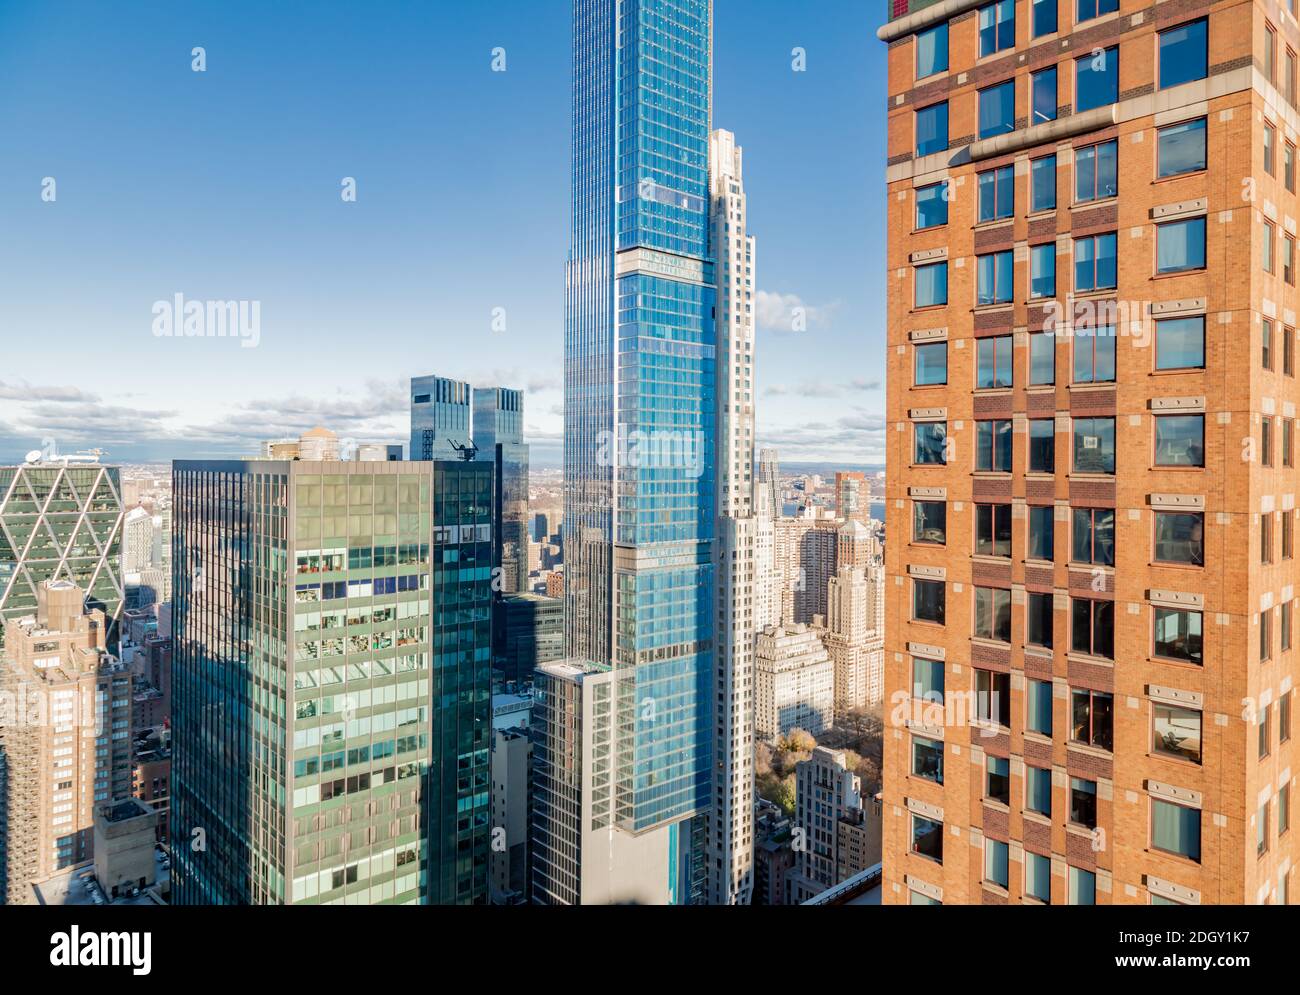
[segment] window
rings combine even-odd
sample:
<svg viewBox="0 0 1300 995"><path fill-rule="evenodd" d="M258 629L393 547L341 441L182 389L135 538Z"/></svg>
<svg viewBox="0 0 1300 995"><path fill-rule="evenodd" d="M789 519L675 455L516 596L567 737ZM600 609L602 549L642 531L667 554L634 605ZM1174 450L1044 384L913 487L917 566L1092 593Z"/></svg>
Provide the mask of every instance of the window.
<svg viewBox="0 0 1300 995"><path fill-rule="evenodd" d="M1011 622L1010 591L1004 589L975 587L975 606L974 635L979 638L1009 643L1011 635Z"/></svg>
<svg viewBox="0 0 1300 995"><path fill-rule="evenodd" d="M1076 238L1074 244L1075 291L1083 292L1116 288L1116 233L1108 233L1099 235Z"/></svg>
<svg viewBox="0 0 1300 995"><path fill-rule="evenodd" d="M1204 269L1206 264L1206 219L1202 216L1157 225L1157 250L1156 273L1170 273Z"/></svg>
<svg viewBox="0 0 1300 995"><path fill-rule="evenodd" d="M1114 325L1095 327L1079 327L1074 330L1073 375L1075 383L1113 382L1115 378L1116 358L1116 338Z"/></svg>
<svg viewBox="0 0 1300 995"><path fill-rule="evenodd" d="M941 906L942 902L935 898L914 890L909 890L909 905L914 906Z"/></svg>
<svg viewBox="0 0 1300 995"><path fill-rule="evenodd" d="M1202 725L1203 717L1201 711L1177 705L1161 702L1153 702L1153 731L1152 752L1200 764L1202 753Z"/></svg>
<svg viewBox="0 0 1300 995"><path fill-rule="evenodd" d="M942 625L945 619L945 581L913 579L913 620L933 622Z"/></svg>
<svg viewBox="0 0 1300 995"><path fill-rule="evenodd" d="M978 194L978 222L983 223L1012 217L1014 212L1014 169L1009 165L979 173L977 178Z"/></svg>
<svg viewBox="0 0 1300 995"><path fill-rule="evenodd" d="M1089 829L1095 829L1097 824L1097 787L1095 781L1076 777L1070 777L1070 798L1069 821Z"/></svg>
<svg viewBox="0 0 1300 995"><path fill-rule="evenodd" d="M943 661L915 657L912 662L913 684L913 696L929 703L942 704L944 699L945 674Z"/></svg>
<svg viewBox="0 0 1300 995"><path fill-rule="evenodd" d="M1205 367L1205 316L1165 319L1155 321L1155 369L1160 370L1187 369L1199 369Z"/></svg>
<svg viewBox="0 0 1300 995"><path fill-rule="evenodd" d="M1078 598L1072 598L1072 648L1075 652L1113 659L1114 653L1114 609L1113 602Z"/></svg>
<svg viewBox="0 0 1300 995"><path fill-rule="evenodd" d="M985 837L985 864L984 881L1004 889L1008 887L1009 878L1008 869L1008 843Z"/></svg>
<svg viewBox="0 0 1300 995"><path fill-rule="evenodd" d="M1051 681L1031 680L1027 681L1027 714L1026 725L1028 730L1049 737L1053 734L1053 685Z"/></svg>
<svg viewBox="0 0 1300 995"><path fill-rule="evenodd" d="M998 0L979 10L979 24L978 33L980 57L988 56L1002 50L1014 47L1015 39L1014 0Z"/></svg>
<svg viewBox="0 0 1300 995"><path fill-rule="evenodd" d="M915 268L915 308L921 308L944 305L947 303L947 260L938 262L920 265Z"/></svg>
<svg viewBox="0 0 1300 995"><path fill-rule="evenodd" d="M919 465L940 465L946 463L946 422L924 422L915 424L915 443L914 462Z"/></svg>
<svg viewBox="0 0 1300 995"><path fill-rule="evenodd" d="M1056 294L1056 247L1054 241L1030 247L1030 299L1053 298Z"/></svg>
<svg viewBox="0 0 1300 995"><path fill-rule="evenodd" d="M1297 63L1296 54L1292 49L1288 48L1285 54L1284 69L1283 94L1287 102L1294 107L1296 103L1296 77Z"/></svg>
<svg viewBox="0 0 1300 995"><path fill-rule="evenodd" d="M1056 155L1053 154L1031 160L1030 173L1030 212L1054 210L1056 206Z"/></svg>
<svg viewBox="0 0 1300 995"><path fill-rule="evenodd" d="M1289 782L1282 785L1278 790L1277 815L1278 833L1279 837L1289 830L1289 790L1290 786Z"/></svg>
<svg viewBox="0 0 1300 995"><path fill-rule="evenodd" d="M945 181L917 188L915 196L916 202L916 229L921 230L945 225L948 221L948 200Z"/></svg>
<svg viewBox="0 0 1300 995"><path fill-rule="evenodd" d="M1187 415L1165 415L1155 417L1155 462L1157 466L1184 466L1199 467L1204 466L1204 414Z"/></svg>
<svg viewBox="0 0 1300 995"><path fill-rule="evenodd" d="M912 813L911 844L912 852L941 863L943 850L943 823Z"/></svg>
<svg viewBox="0 0 1300 995"><path fill-rule="evenodd" d="M1115 474L1115 418L1073 418L1073 467L1075 472Z"/></svg>
<svg viewBox="0 0 1300 995"><path fill-rule="evenodd" d="M1258 759L1263 759L1269 756L1271 740L1270 731L1271 705L1263 705L1259 710L1256 718L1258 745Z"/></svg>
<svg viewBox="0 0 1300 995"><path fill-rule="evenodd" d="M1031 74L1031 115L1030 124L1034 125L1054 120L1057 116L1057 68L1053 66Z"/></svg>
<svg viewBox="0 0 1300 995"><path fill-rule="evenodd" d="M1045 903L1050 903L1051 897L1051 861L1049 857L1026 850L1024 854L1025 882L1024 892L1026 896L1031 897Z"/></svg>
<svg viewBox="0 0 1300 995"><path fill-rule="evenodd" d="M916 78L920 80L948 69L948 22L944 21L916 35Z"/></svg>
<svg viewBox="0 0 1300 995"><path fill-rule="evenodd" d="M1204 79L1207 75L1208 63L1207 20L1201 19L1159 33L1159 88L1164 89L1195 80Z"/></svg>
<svg viewBox="0 0 1300 995"><path fill-rule="evenodd" d="M977 306L983 306L1011 302L1013 290L1013 252L1008 250L985 255L977 256Z"/></svg>
<svg viewBox="0 0 1300 995"><path fill-rule="evenodd" d="M1199 666L1203 665L1202 612L1154 605L1154 628L1153 653L1156 657L1192 663Z"/></svg>
<svg viewBox="0 0 1300 995"><path fill-rule="evenodd" d="M1029 420L1028 468L1030 472L1047 473L1054 473L1055 420L1051 418Z"/></svg>
<svg viewBox="0 0 1300 995"><path fill-rule="evenodd" d="M1082 22L1109 13L1118 11L1118 0L1077 0L1077 15L1075 19L1076 23Z"/></svg>
<svg viewBox="0 0 1300 995"><path fill-rule="evenodd" d="M1095 873L1075 867L1068 867L1068 904L1076 906L1090 906L1095 905ZM1114 3L1118 0L1097 0L1098 3L1109 2Z"/></svg>
<svg viewBox="0 0 1300 995"><path fill-rule="evenodd" d="M1271 467L1273 462L1272 457L1272 433L1273 419L1269 416L1263 416L1261 422L1261 462L1264 467Z"/></svg>
<svg viewBox="0 0 1300 995"><path fill-rule="evenodd" d="M1013 368L1013 337L1008 335L981 338L977 340L977 389L1008 388L1012 386Z"/></svg>
<svg viewBox="0 0 1300 995"><path fill-rule="evenodd" d="M1296 192L1296 150L1294 146L1287 142L1284 148L1284 182L1287 190L1291 192Z"/></svg>
<svg viewBox="0 0 1300 995"><path fill-rule="evenodd" d="M1057 32L1058 23L1057 0L1031 0L1031 37L1036 38Z"/></svg>
<svg viewBox="0 0 1300 995"><path fill-rule="evenodd" d="M1008 80L1002 83L978 91L978 137L982 139L1015 131L1014 100L1014 80Z"/></svg>
<svg viewBox="0 0 1300 995"><path fill-rule="evenodd" d="M941 545L946 544L946 501L913 501L914 542Z"/></svg>
<svg viewBox="0 0 1300 995"><path fill-rule="evenodd" d="M942 741L923 737L913 734L912 739L912 774L939 784L943 784L943 767L944 745Z"/></svg>
<svg viewBox="0 0 1300 995"><path fill-rule="evenodd" d="M1257 809L1256 828L1257 856L1263 856L1268 850L1268 831L1270 812L1269 801L1265 801Z"/></svg>
<svg viewBox="0 0 1300 995"><path fill-rule="evenodd" d="M947 361L948 345L946 341L918 344L914 347L915 364L915 386L943 385L947 383Z"/></svg>
<svg viewBox="0 0 1300 995"><path fill-rule="evenodd" d="M1012 439L1012 422L1008 420L991 420L976 422L976 470L985 471L1011 472Z"/></svg>
<svg viewBox="0 0 1300 995"><path fill-rule="evenodd" d="M1075 160L1075 201L1081 203L1117 196L1117 140L1112 140L1077 150Z"/></svg>
<svg viewBox="0 0 1300 995"><path fill-rule="evenodd" d="M975 552L980 555L1011 557L1011 505L976 504L975 508L976 514L976 527Z"/></svg>
<svg viewBox="0 0 1300 995"><path fill-rule="evenodd" d="M1275 175L1276 131L1272 125L1266 122L1263 131L1263 163L1265 171L1271 176Z"/></svg>
<svg viewBox="0 0 1300 995"><path fill-rule="evenodd" d="M1181 513L1156 511L1154 516L1155 522L1154 558L1156 562L1185 564L1196 566L1204 566L1204 513L1194 512Z"/></svg>
<svg viewBox="0 0 1300 995"><path fill-rule="evenodd" d="M1157 176L1161 178L1204 170L1206 166L1206 119L1202 118L1159 129L1157 133Z"/></svg>
<svg viewBox="0 0 1300 995"><path fill-rule="evenodd" d="M1276 30L1270 25L1266 25L1266 30L1264 56L1264 73L1269 82L1275 85L1276 81L1276 64L1277 42Z"/></svg>
<svg viewBox="0 0 1300 995"><path fill-rule="evenodd" d="M1054 560L1054 506L1029 506L1028 511L1028 548L1026 554L1028 559L1050 561Z"/></svg>
<svg viewBox="0 0 1300 995"><path fill-rule="evenodd" d="M1271 659L1271 642L1272 618L1271 609L1260 611L1259 620L1259 659L1261 663Z"/></svg>
<svg viewBox="0 0 1300 995"><path fill-rule="evenodd" d="M947 150L948 145L948 105L946 101L919 109L915 113L916 155L920 156Z"/></svg>
<svg viewBox="0 0 1300 995"><path fill-rule="evenodd" d="M1111 694L1083 689L1071 689L1072 723L1071 740L1110 751L1113 746L1113 700Z"/></svg>
<svg viewBox="0 0 1300 995"><path fill-rule="evenodd" d="M1051 813L1052 786L1050 769L1042 768L1026 765L1025 769L1026 777L1026 809L1050 817Z"/></svg>
<svg viewBox="0 0 1300 995"><path fill-rule="evenodd" d="M1265 317L1261 322L1261 365L1264 370L1273 370L1273 322Z"/></svg>
<svg viewBox="0 0 1300 995"><path fill-rule="evenodd" d="M1073 513L1073 535L1072 562L1114 566L1114 509L1074 508Z"/></svg>
<svg viewBox="0 0 1300 995"><path fill-rule="evenodd" d="M1292 559L1294 550L1294 511L1282 512L1281 521L1281 535L1282 559ZM1287 426L1289 430L1293 420L1286 420ZM1288 648L1289 643L1285 643L1283 649Z"/></svg>
<svg viewBox="0 0 1300 995"><path fill-rule="evenodd" d="M1267 221L1263 223L1261 254L1263 271L1272 275L1275 271L1274 253L1275 233L1275 228L1272 223Z"/></svg>
<svg viewBox="0 0 1300 995"><path fill-rule="evenodd" d="M1284 326L1282 338L1283 344L1283 373L1287 376L1294 376L1295 370L1295 334L1294 329Z"/></svg>
<svg viewBox="0 0 1300 995"><path fill-rule="evenodd" d="M1055 335L1051 332L1039 332L1030 334L1030 385L1049 385L1054 383L1055 348Z"/></svg>
<svg viewBox="0 0 1300 995"><path fill-rule="evenodd" d="M1293 692L1289 691L1279 697L1278 708L1279 742L1284 743L1291 739L1291 705Z"/></svg>
<svg viewBox="0 0 1300 995"><path fill-rule="evenodd" d="M1201 849L1201 814L1200 810L1177 804L1157 798L1151 798L1151 845L1155 849L1199 862Z"/></svg>
<svg viewBox="0 0 1300 995"><path fill-rule="evenodd" d="M987 723L991 722L1006 727L1010 726L1010 675L975 668L976 707L977 719Z"/></svg>
<svg viewBox="0 0 1300 995"><path fill-rule="evenodd" d="M1283 277L1286 283L1295 285L1295 239L1288 234L1283 234Z"/></svg>
<svg viewBox="0 0 1300 995"><path fill-rule="evenodd" d="M1291 648L1292 636L1292 602L1286 601L1279 606L1280 622L1280 650L1284 652Z"/></svg>
<svg viewBox="0 0 1300 995"><path fill-rule="evenodd" d="M1075 113L1114 103L1118 100L1118 48L1113 46L1101 52L1076 59Z"/></svg>
<svg viewBox="0 0 1300 995"><path fill-rule="evenodd" d="M986 774L985 795L987 799L1006 805L1010 803L1010 788L1009 759L989 755L986 759Z"/></svg>

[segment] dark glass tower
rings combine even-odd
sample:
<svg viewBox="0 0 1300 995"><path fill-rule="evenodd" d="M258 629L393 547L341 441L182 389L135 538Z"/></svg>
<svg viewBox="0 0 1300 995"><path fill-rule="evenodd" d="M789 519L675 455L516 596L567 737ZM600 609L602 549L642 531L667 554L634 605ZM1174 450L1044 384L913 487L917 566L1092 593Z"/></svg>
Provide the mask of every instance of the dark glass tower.
<svg viewBox="0 0 1300 995"><path fill-rule="evenodd" d="M175 463L173 554L173 899L176 904L408 904L483 903L487 895L489 818L491 526L492 466L473 462L331 462L255 460Z"/></svg>
<svg viewBox="0 0 1300 995"><path fill-rule="evenodd" d="M711 0L574 0L572 229L566 292L565 489L566 653L614 667L617 746L615 824L625 833L670 828L691 884L674 889L680 902L692 898L700 837L691 820L709 804L711 766L714 495L713 423L715 390L714 277L709 247L709 142L711 111Z"/></svg>

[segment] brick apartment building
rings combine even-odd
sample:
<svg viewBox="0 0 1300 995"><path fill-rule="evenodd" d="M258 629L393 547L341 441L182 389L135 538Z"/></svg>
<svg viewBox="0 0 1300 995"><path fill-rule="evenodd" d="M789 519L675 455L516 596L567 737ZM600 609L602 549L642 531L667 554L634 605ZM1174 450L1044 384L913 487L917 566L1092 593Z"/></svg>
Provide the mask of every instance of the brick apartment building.
<svg viewBox="0 0 1300 995"><path fill-rule="evenodd" d="M885 903L1296 903L1294 808L1295 563L1296 267L1297 22L1295 5L1261 0L940 0L892 0L879 37L888 43L888 492L884 898Z"/></svg>

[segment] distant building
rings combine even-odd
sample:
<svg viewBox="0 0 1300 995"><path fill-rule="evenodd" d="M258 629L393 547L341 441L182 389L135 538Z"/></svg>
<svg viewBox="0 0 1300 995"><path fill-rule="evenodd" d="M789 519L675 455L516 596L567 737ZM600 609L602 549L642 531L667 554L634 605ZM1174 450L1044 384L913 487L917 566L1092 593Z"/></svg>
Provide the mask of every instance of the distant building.
<svg viewBox="0 0 1300 995"><path fill-rule="evenodd" d="M503 595L494 611L493 668L500 680L522 684L530 681L537 665L563 658L563 642L564 604L561 599L528 593Z"/></svg>
<svg viewBox="0 0 1300 995"><path fill-rule="evenodd" d="M469 445L471 432L471 404L472 388L468 383L437 376L413 377L410 382L411 412L411 435L407 458L412 461L459 459L459 454L454 445Z"/></svg>
<svg viewBox="0 0 1300 995"><path fill-rule="evenodd" d="M787 627L771 627L758 634L756 648L756 734L769 739L788 734L798 727L816 736L832 725L834 706L834 666L816 629L800 624Z"/></svg>
<svg viewBox="0 0 1300 995"><path fill-rule="evenodd" d="M839 843L840 839L838 825L841 819L862 812L861 786L860 777L848 770L845 752L817 746L809 759L796 765L796 792L794 832L801 835L801 845L795 848L798 862L793 888L793 901L801 903L838 882Z"/></svg>
<svg viewBox="0 0 1300 995"><path fill-rule="evenodd" d="M491 759L492 827L490 892L492 904L526 904L528 895L528 848L529 836L531 744L527 729L494 729Z"/></svg>
<svg viewBox="0 0 1300 995"><path fill-rule="evenodd" d="M839 518L851 521L861 521L869 518L869 487L864 473L857 471L836 471L834 482L836 514Z"/></svg>
<svg viewBox="0 0 1300 995"><path fill-rule="evenodd" d="M7 640L0 666L0 698L13 708L14 719L0 724L0 868L0 904L29 904L35 900L32 886L92 857L94 850L93 816L97 805L131 796L130 746L132 694L130 671L107 649L108 618L102 610L84 608L85 592L68 581L43 581L38 588L35 612L6 622Z"/></svg>
<svg viewBox="0 0 1300 995"><path fill-rule="evenodd" d="M473 440L478 449L476 458L494 463L494 565L501 570L494 590L506 594L526 591L529 571L528 552L529 449L523 438L524 398L523 391L505 388L489 387L473 389Z"/></svg>
<svg viewBox="0 0 1300 995"><path fill-rule="evenodd" d="M564 595L564 574L562 570L552 570L546 577L546 595L551 598L563 599Z"/></svg>

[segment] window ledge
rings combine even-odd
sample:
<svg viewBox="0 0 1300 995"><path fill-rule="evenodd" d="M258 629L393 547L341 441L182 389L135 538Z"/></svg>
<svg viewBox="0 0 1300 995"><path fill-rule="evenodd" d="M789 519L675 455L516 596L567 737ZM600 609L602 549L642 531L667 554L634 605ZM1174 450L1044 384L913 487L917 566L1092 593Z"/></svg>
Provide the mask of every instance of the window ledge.
<svg viewBox="0 0 1300 995"><path fill-rule="evenodd" d="M1099 665L1113 668L1115 664L1114 660L1083 653L1071 651L1067 653L1067 662L1074 662Z"/></svg>

